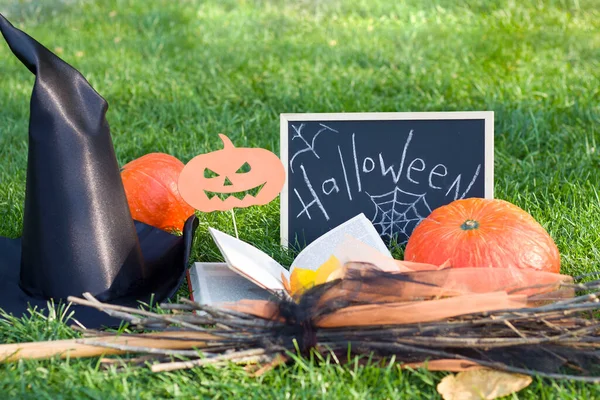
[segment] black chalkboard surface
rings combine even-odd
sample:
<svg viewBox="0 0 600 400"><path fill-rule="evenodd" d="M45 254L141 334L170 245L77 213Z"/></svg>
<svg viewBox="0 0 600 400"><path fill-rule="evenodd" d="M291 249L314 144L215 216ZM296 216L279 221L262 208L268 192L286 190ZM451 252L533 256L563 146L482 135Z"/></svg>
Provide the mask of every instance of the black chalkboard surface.
<svg viewBox="0 0 600 400"><path fill-rule="evenodd" d="M405 243L416 225L434 209L457 199L471 197L493 198L493 112L434 112L430 113L346 113L324 114L281 114L281 158L286 168L286 181L281 194L281 239L284 246L302 248L332 228L361 213L370 218L385 242L393 238L400 243Z"/></svg>

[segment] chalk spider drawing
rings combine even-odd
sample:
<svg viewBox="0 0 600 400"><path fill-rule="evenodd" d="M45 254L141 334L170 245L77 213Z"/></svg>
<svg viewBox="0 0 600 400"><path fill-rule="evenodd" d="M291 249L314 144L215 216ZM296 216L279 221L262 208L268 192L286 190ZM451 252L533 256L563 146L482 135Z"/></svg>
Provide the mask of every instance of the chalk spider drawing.
<svg viewBox="0 0 600 400"><path fill-rule="evenodd" d="M396 187L392 191L379 195L371 195L367 193L376 208L376 212L372 220L373 225L379 229L382 236L386 236L390 238L396 237L399 243L403 244L407 242L409 235L419 222L429 215L432 211L425 198L425 194L416 194L404 191Z"/></svg>
<svg viewBox="0 0 600 400"><path fill-rule="evenodd" d="M321 127L314 135L310 141L307 138L306 134L303 132L304 124L299 125L301 126L291 125L295 132L290 140L299 139L303 142L304 148L296 152L291 158L289 163L292 174L294 172L293 163L296 157L301 154L307 152L312 152L317 159L320 159L320 157L316 151L315 146L315 142L318 136L325 131L328 130L332 132L339 133L338 131L323 124L319 123Z"/></svg>

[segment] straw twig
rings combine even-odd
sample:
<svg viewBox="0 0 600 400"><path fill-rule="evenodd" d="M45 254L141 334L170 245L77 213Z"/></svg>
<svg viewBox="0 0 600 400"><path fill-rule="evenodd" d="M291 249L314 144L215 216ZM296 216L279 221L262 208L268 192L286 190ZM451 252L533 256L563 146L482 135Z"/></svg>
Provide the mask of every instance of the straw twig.
<svg viewBox="0 0 600 400"><path fill-rule="evenodd" d="M251 349L249 350L239 351L224 355L211 358L205 358L196 360L165 363L152 365L151 370L154 372L161 372L192 368L198 366L204 366L206 365L229 361L247 362L250 360L259 360L258 356L262 356L266 354L266 349Z"/></svg>
<svg viewBox="0 0 600 400"><path fill-rule="evenodd" d="M197 351L187 350L173 350L163 349L145 346L133 346L121 344L116 344L93 340L78 340L77 343L114 349L121 350L126 352L139 353L153 354L171 356L197 357L201 354ZM210 354L203 353L205 355L210 356Z"/></svg>

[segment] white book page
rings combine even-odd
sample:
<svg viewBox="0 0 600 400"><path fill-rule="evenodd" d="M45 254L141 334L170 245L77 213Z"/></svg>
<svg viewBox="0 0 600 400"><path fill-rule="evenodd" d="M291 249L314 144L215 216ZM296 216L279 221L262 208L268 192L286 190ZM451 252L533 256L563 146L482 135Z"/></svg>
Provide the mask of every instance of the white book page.
<svg viewBox="0 0 600 400"><path fill-rule="evenodd" d="M257 285L271 291L285 290L281 277L282 273L285 278L289 280L289 272L278 263L262 251L247 243L213 228L209 228L209 231L212 236L214 241L219 248L229 267Z"/></svg>
<svg viewBox="0 0 600 400"><path fill-rule="evenodd" d="M236 302L245 299L259 299L266 300L270 298L269 292L253 283L229 268L226 263L206 263L196 262L189 268L189 277L191 286L190 290L194 301L201 304L217 306L224 303Z"/></svg>
<svg viewBox="0 0 600 400"><path fill-rule="evenodd" d="M300 253L293 262L290 272L296 267L307 269L315 270L332 256L338 247L345 241L348 235L380 252L386 256L392 257L388 249L370 220L362 213L361 213L326 233L308 245Z"/></svg>

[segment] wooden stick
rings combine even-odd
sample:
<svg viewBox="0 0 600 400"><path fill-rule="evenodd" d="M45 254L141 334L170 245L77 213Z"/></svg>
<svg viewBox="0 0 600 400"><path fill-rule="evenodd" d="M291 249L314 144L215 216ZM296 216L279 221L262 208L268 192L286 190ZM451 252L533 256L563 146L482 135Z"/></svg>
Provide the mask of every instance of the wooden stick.
<svg viewBox="0 0 600 400"><path fill-rule="evenodd" d="M148 347L166 349L188 349L206 347L206 342L212 340L219 340L216 336L201 332L166 332L159 332L133 336L126 335L100 336L94 338L33 342L0 345L0 362L11 362L23 359L45 359L57 356L61 358L78 358L102 356L112 354L123 354L128 351L122 349L101 347L100 342L115 345L123 345L139 347ZM174 339L158 338L156 336L168 336ZM93 340L94 344L85 344L85 341Z"/></svg>
<svg viewBox="0 0 600 400"><path fill-rule="evenodd" d="M134 308L102 303L95 300L86 300L70 296L66 299L70 302L81 305L92 307L105 312L108 310L119 311L119 315L136 314L180 325L193 331L206 331L207 329L185 322L181 321L169 314L159 314L144 310ZM90 298L90 294L86 293L85 296Z"/></svg>
<svg viewBox="0 0 600 400"><path fill-rule="evenodd" d="M152 372L162 372L193 368L193 367L229 361L239 361L244 360L245 362L249 358L253 359L258 356L264 356L267 350L259 348L260 349L252 349L229 353L211 358L200 359L188 361L175 362L161 363L152 365L151 368Z"/></svg>
<svg viewBox="0 0 600 400"><path fill-rule="evenodd" d="M233 224L235 232L236 238L239 239L239 236L236 221L234 210L233 207L230 211L232 216Z"/></svg>

